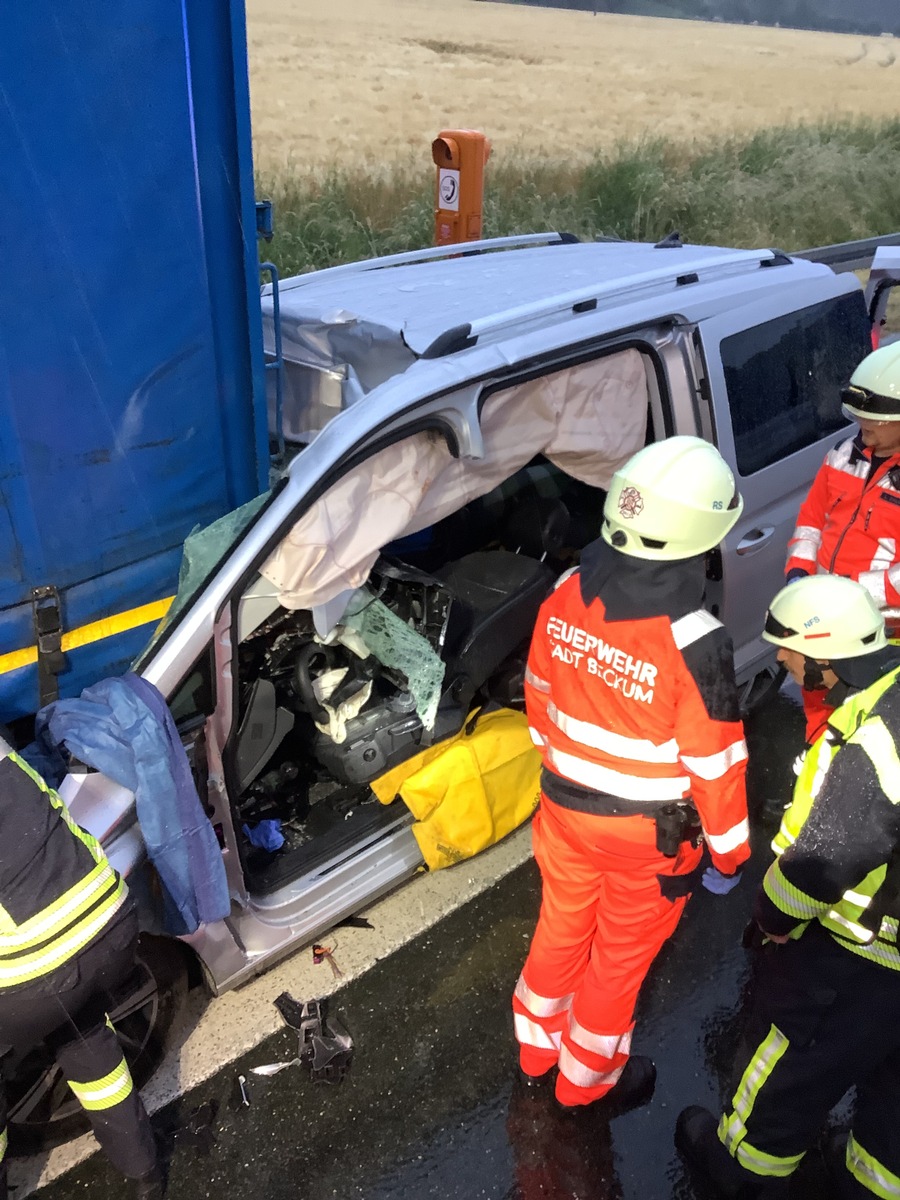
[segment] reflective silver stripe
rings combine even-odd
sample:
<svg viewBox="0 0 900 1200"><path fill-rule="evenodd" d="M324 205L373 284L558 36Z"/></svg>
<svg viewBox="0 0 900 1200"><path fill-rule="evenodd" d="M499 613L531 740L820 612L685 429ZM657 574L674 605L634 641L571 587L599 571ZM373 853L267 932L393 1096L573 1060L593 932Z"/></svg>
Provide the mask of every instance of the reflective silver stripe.
<svg viewBox="0 0 900 1200"><path fill-rule="evenodd" d="M748 755L745 739L739 739L723 750L717 753L705 756L689 756L682 754L680 758L683 765L694 775L705 780L712 781L720 778L726 774L734 765L747 759Z"/></svg>
<svg viewBox="0 0 900 1200"><path fill-rule="evenodd" d="M532 1015L541 1018L550 1017L566 1011L570 1008L574 993L559 997L548 998L540 995L528 987L522 975L520 975L515 988L515 996Z"/></svg>
<svg viewBox="0 0 900 1200"><path fill-rule="evenodd" d="M570 568L561 575L557 580L554 586L554 591L557 589L577 571L580 567L576 566L571 568Z"/></svg>
<svg viewBox="0 0 900 1200"><path fill-rule="evenodd" d="M790 547L790 557L807 561L812 564L816 562L818 551L818 543L803 538L792 543Z"/></svg>
<svg viewBox="0 0 900 1200"><path fill-rule="evenodd" d="M858 905L862 908L868 908L872 902L872 897L864 895L849 889L843 893L842 899L854 904Z"/></svg>
<svg viewBox="0 0 900 1200"><path fill-rule="evenodd" d="M868 571L860 573L858 581L872 597L878 607L882 610L887 604L885 575L883 571Z"/></svg>
<svg viewBox="0 0 900 1200"><path fill-rule="evenodd" d="M848 939L841 943L844 948L853 953L868 960L873 961L889 969L900 972L900 954L896 945L886 945L877 941L873 941L869 944L859 944Z"/></svg>
<svg viewBox="0 0 900 1200"><path fill-rule="evenodd" d="M854 452L853 438L849 438L827 453L825 461L832 468L843 472L854 478L866 478L871 466L870 460L862 456L850 467L850 460Z"/></svg>
<svg viewBox="0 0 900 1200"><path fill-rule="evenodd" d="M719 1138L733 1156L746 1135L746 1122L751 1114L759 1091L789 1046L789 1040L772 1024L769 1032L745 1071L733 1100L733 1110L731 1116L723 1115L719 1127Z"/></svg>
<svg viewBox="0 0 900 1200"><path fill-rule="evenodd" d="M718 854L726 854L746 842L749 836L749 825L747 819L744 819L723 834L719 835L713 835L705 832L706 840L713 851Z"/></svg>
<svg viewBox="0 0 900 1200"><path fill-rule="evenodd" d="M544 737L533 727L529 725L529 733L534 744L539 748L543 749L546 744Z"/></svg>
<svg viewBox="0 0 900 1200"><path fill-rule="evenodd" d="M896 562L896 538L879 538L876 551L869 565L869 569L873 571L880 570L885 571Z"/></svg>
<svg viewBox="0 0 900 1200"><path fill-rule="evenodd" d="M569 1035L572 1041L586 1050L611 1060L618 1054L623 1054L627 1056L630 1052L632 1037L631 1030L621 1034L604 1035L593 1033L586 1029L570 1013L569 1028Z"/></svg>
<svg viewBox="0 0 900 1200"><path fill-rule="evenodd" d="M47 973L64 962L73 954L84 946L107 924L127 900L127 892L123 886L120 894L109 904L104 903L92 918L79 923L70 936L53 941L42 955L30 955L23 959L0 960L0 986L26 982Z"/></svg>
<svg viewBox="0 0 900 1200"><path fill-rule="evenodd" d="M832 908L826 915L829 920L845 928L857 942L866 946L873 941L875 936L873 932L853 921Z"/></svg>
<svg viewBox="0 0 900 1200"><path fill-rule="evenodd" d="M37 944L48 935L65 928L70 922L69 918L77 911L85 912L94 904L101 893L108 892L116 881L116 874L108 863L104 866L97 866L86 879L82 880L63 897L52 905L22 926L13 934L0 933L0 956L9 955L22 948Z"/></svg>
<svg viewBox="0 0 900 1200"><path fill-rule="evenodd" d="M550 689L549 682L535 675L531 670L526 668L525 675L525 682L539 691L543 693L549 693Z"/></svg>
<svg viewBox="0 0 900 1200"><path fill-rule="evenodd" d="M619 1080L624 1069L624 1064L610 1071L595 1071L586 1066L577 1059L566 1046L562 1045L559 1058L559 1071L566 1079L577 1087L586 1088L592 1088L607 1085L611 1087Z"/></svg>
<svg viewBox="0 0 900 1200"><path fill-rule="evenodd" d="M845 1162L848 1172L868 1191L881 1198L900 1198L900 1178L885 1167L859 1144L851 1132L847 1142Z"/></svg>
<svg viewBox="0 0 900 1200"><path fill-rule="evenodd" d="M821 542L821 532L818 528L810 526L797 526L789 542L789 554L791 558L799 558L815 562Z"/></svg>
<svg viewBox="0 0 900 1200"><path fill-rule="evenodd" d="M710 632L721 627L721 623L707 611L703 609L698 609L674 622L671 627L676 647L682 649L703 637Z"/></svg>
<svg viewBox="0 0 900 1200"><path fill-rule="evenodd" d="M583 745L606 752L620 758L647 762L673 764L679 762L678 742L674 738L660 745L647 739L631 738L595 724L580 720L559 710L552 701L547 708L548 718L570 739Z"/></svg>
<svg viewBox="0 0 900 1200"><path fill-rule="evenodd" d="M649 802L681 799L688 793L689 781L687 776L656 778L646 778L625 774L558 750L551 746L547 750L547 760L558 773L575 782L598 791L622 798Z"/></svg>
<svg viewBox="0 0 900 1200"><path fill-rule="evenodd" d="M519 1043L541 1049L559 1051L561 1044L561 1031L548 1032L539 1024L519 1013L514 1013L514 1020L515 1035Z"/></svg>

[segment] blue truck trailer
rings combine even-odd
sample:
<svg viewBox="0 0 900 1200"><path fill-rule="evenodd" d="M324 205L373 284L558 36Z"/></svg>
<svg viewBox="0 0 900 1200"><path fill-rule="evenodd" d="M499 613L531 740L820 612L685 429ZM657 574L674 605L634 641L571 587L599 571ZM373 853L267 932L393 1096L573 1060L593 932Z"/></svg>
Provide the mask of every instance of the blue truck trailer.
<svg viewBox="0 0 900 1200"><path fill-rule="evenodd" d="M31 714L47 699L77 695L90 681L124 671L153 631L175 589L185 535L255 496L268 485L268 450L244 11L242 0L206 4L188 0L36 0L5 11L0 42L0 144L4 282L0 306L0 722Z"/></svg>

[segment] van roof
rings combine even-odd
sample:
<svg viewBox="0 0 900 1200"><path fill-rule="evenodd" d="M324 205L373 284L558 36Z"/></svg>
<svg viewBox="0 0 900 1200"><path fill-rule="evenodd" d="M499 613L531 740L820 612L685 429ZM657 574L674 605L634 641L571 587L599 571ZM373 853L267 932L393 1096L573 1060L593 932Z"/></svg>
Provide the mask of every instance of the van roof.
<svg viewBox="0 0 900 1200"><path fill-rule="evenodd" d="M820 273L823 267L789 258L777 251L611 241L574 243L557 240L560 235L548 234L539 246L531 239L498 239L447 258L448 248L395 256L314 272L281 281L279 287L282 329L307 325L348 327L358 324L399 338L415 356L436 357L465 345L465 326L473 336L526 324L544 312L560 312L567 307L579 312L675 289L684 284L719 280L760 270L762 266L790 265L810 273ZM264 311L271 314L271 294L263 296Z"/></svg>

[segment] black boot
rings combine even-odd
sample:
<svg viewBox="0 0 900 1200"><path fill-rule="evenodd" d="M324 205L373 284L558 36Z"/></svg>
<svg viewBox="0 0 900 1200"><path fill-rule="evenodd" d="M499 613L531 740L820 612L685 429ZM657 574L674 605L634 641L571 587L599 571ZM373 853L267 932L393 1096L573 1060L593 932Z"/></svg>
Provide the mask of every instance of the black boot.
<svg viewBox="0 0 900 1200"><path fill-rule="evenodd" d="M166 1181L163 1169L158 1164L153 1170L142 1176L132 1180L132 1195L135 1200L163 1200L166 1190Z"/></svg>
<svg viewBox="0 0 900 1200"><path fill-rule="evenodd" d="M588 1109L593 1114L601 1115L607 1119L612 1119L642 1106L652 1100L656 1079L656 1067L649 1057L638 1055L629 1058L618 1081L610 1091L597 1100L585 1105L569 1105L559 1104L559 1109L574 1116Z"/></svg>
<svg viewBox="0 0 900 1200"><path fill-rule="evenodd" d="M676 1122L675 1145L689 1166L714 1186L725 1200L782 1200L789 1195L790 1178L763 1178L745 1170L728 1152L717 1136L717 1121L711 1112L699 1106L691 1106L682 1111Z"/></svg>

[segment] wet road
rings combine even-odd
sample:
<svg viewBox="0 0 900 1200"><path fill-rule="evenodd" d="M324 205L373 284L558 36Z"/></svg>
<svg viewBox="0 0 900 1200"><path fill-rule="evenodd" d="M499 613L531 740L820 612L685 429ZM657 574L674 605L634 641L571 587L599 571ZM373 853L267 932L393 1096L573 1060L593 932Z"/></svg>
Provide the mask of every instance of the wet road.
<svg viewBox="0 0 900 1200"><path fill-rule="evenodd" d="M511 1031L510 996L533 930L539 903L539 876L531 861L334 995L330 1007L352 1033L356 1049L351 1075L339 1087L314 1083L296 1066L268 1079L253 1077L249 1067L293 1057L297 1038L285 1029L153 1118L171 1159L170 1200L198 1200L205 1197L329 1200L412 1198L523 1200L544 1197L602 1200L707 1200L686 1177L671 1144L675 1116L685 1104L697 1102L716 1108L723 1094L737 1041L741 995L749 974L749 957L739 944L756 886L768 861L767 845L791 785L790 763L802 738L802 719L789 696L781 695L748 725L755 854L740 887L728 897L696 894L676 934L657 960L640 999L634 1050L654 1056L660 1074L652 1104L608 1122L590 1111L575 1118L557 1113L549 1097L524 1092L514 1082L515 1046ZM45 1200L121 1198L122 1183L97 1156L38 1193ZM808 1156L800 1193L828 1200L817 1158ZM250 1108L238 1107L235 1084L239 1072L249 1077Z"/></svg>

